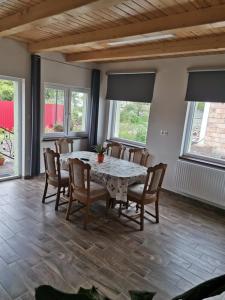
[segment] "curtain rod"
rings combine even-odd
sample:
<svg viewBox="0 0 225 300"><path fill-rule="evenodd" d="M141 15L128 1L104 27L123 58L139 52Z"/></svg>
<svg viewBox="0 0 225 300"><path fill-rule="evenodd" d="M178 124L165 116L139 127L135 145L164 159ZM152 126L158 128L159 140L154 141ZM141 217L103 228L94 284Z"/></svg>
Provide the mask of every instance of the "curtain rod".
<svg viewBox="0 0 225 300"><path fill-rule="evenodd" d="M60 61L57 60L44 57L41 57L41 59L48 61L54 62L62 64L73 67L87 70L92 70L93 68L84 67L79 65L73 64L68 63Z"/></svg>
<svg viewBox="0 0 225 300"><path fill-rule="evenodd" d="M143 71L120 71L122 72L118 71L108 71L107 70L106 75L118 75L133 74L149 74L156 73L156 70L152 70L146 71L147 70Z"/></svg>

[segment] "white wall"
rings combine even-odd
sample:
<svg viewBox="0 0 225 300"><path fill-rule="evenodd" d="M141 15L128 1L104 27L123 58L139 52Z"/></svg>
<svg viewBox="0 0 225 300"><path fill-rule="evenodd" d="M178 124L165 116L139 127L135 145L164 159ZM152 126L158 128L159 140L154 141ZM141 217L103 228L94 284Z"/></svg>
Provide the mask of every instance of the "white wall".
<svg viewBox="0 0 225 300"><path fill-rule="evenodd" d="M175 186L175 173L177 160L180 154L187 104L184 100L186 91L188 76L187 68L200 67L198 68L217 67L221 67L225 66L225 54L221 55L200 56L185 58L162 59L141 61L114 63L105 63L101 65L102 74L101 83L101 93L99 119L98 141L101 142L106 139L108 119L109 112L108 109L108 101L105 100L107 80L106 71L135 71L155 69L157 70L153 99L151 107L148 136L147 141L147 147L153 155L154 159L153 163L162 162L169 164L164 183L164 187L172 191L176 191ZM160 136L160 129L168 130L168 136Z"/></svg>
<svg viewBox="0 0 225 300"><path fill-rule="evenodd" d="M0 38L0 75L25 79L25 90L23 102L23 127L24 139L22 143L23 165L22 176L29 175L30 167L30 119L31 115L30 112L31 108L30 93L30 55L25 44L13 40ZM63 56L55 54L44 54L41 65L41 82L43 87L44 82L56 83L78 87L91 88L91 69L97 66L93 64L80 64L74 65L65 63ZM82 139L80 140L76 140L74 146L75 150L86 149L88 140ZM42 148L47 147L54 147L54 142L45 142L41 144L41 160L42 158Z"/></svg>
<svg viewBox="0 0 225 300"><path fill-rule="evenodd" d="M13 77L25 79L25 93L23 101L23 125L22 123L23 137L24 139L22 144L23 162L22 175L29 175L30 153L30 145L29 141L30 137L30 55L27 51L25 44L17 42L12 40L0 38L0 75Z"/></svg>
<svg viewBox="0 0 225 300"><path fill-rule="evenodd" d="M59 54L43 54L41 62L41 72L42 94L42 112L44 103L43 92L44 83L51 83L64 85L74 87L91 88L91 72L93 68L97 68L95 64L72 64L66 63L63 56ZM41 171L43 172L44 168L43 161L43 148L49 147L54 149L54 141L43 141L43 129L42 127L41 142ZM74 142L74 150L87 150L87 145L88 139L75 139Z"/></svg>
<svg viewBox="0 0 225 300"><path fill-rule="evenodd" d="M220 67L225 66L225 55L200 56L185 58L164 59L115 63L107 63L98 65L90 64L85 64L71 65L49 60L65 61L61 55L45 54L43 58L49 58L42 60L42 82L49 82L81 87L91 88L91 69L96 67L102 70L99 121L98 141L101 142L106 138L108 119L108 103L105 99L107 79L105 72L110 71L143 70L156 69L157 73L152 106L151 107L150 122L147 146L154 155L154 163L161 161L168 163L168 168L164 187L170 190L175 190L175 184L174 180L176 163L180 153L184 122L186 111L186 104L184 100L187 82L187 69L194 67L204 68L211 67ZM25 161L24 166L23 175L29 174L30 150L30 56L24 44L7 39L0 39L0 75L16 77L25 79L24 119L23 128L25 139L23 143L23 157ZM85 140L80 140L75 142L75 149L85 149L87 144ZM167 129L169 133L168 136L160 136L160 129ZM53 142L46 142L41 145L41 148L46 147L53 146Z"/></svg>

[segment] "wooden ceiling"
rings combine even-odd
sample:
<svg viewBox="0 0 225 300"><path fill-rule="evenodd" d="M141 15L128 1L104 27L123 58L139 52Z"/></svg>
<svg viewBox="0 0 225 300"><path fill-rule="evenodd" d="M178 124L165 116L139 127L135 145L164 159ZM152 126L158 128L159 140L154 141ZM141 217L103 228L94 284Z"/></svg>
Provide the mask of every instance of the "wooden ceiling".
<svg viewBox="0 0 225 300"><path fill-rule="evenodd" d="M0 0L0 37L7 37L25 42L30 52L37 53L48 51L60 52L64 54L67 61L94 61L98 62L175 56L208 53L225 52L225 0L95 0ZM163 35L171 35L168 39L153 41L146 41L138 42L139 38ZM115 45L111 43L132 40L126 44Z"/></svg>

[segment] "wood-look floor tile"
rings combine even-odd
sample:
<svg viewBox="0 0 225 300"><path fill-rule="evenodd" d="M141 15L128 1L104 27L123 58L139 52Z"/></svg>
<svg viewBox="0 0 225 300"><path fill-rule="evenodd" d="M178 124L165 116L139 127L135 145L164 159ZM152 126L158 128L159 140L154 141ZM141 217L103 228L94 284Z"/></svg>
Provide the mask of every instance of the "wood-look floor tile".
<svg viewBox="0 0 225 300"><path fill-rule="evenodd" d="M50 285L60 290L64 290L66 292L74 292L75 290L73 287L66 282L59 272L56 271L56 268L53 269L53 268L48 265L44 262L42 262L37 265L33 266L32 269L37 275L40 278L42 278L42 281L46 283L44 284Z"/></svg>
<svg viewBox="0 0 225 300"><path fill-rule="evenodd" d="M2 261L0 261L0 283L5 290L12 298L16 298L26 292L26 288L23 283L21 279L11 270L10 270L9 266Z"/></svg>
<svg viewBox="0 0 225 300"><path fill-rule="evenodd" d="M167 192L162 192L160 200L160 224L155 224L145 221L145 232L140 232L136 225L122 218L119 221L117 209L110 211L108 219L104 217L105 207L105 202L97 203L93 208L93 213L99 216L89 227L87 231L83 231L82 215L72 217L70 222L65 220L66 207L60 207L58 212L54 212L54 203L43 205L41 199L44 183L42 178L26 181L18 180L0 183L0 299L7 300L33 300L35 287L44 284L50 284L59 289L70 292L75 291L81 286L88 288L94 285L102 292L112 299L121 300L129 299L128 289L157 291L156 300L167 300L207 279L223 274L225 269L225 213L194 201L190 199Z"/></svg>
<svg viewBox="0 0 225 300"><path fill-rule="evenodd" d="M34 295L29 294L31 293L26 292L25 294L16 299L17 300L35 300L35 299Z"/></svg>
<svg viewBox="0 0 225 300"><path fill-rule="evenodd" d="M3 288L0 284L0 299L3 300L12 300L12 299L8 293L7 293L5 289L3 289Z"/></svg>

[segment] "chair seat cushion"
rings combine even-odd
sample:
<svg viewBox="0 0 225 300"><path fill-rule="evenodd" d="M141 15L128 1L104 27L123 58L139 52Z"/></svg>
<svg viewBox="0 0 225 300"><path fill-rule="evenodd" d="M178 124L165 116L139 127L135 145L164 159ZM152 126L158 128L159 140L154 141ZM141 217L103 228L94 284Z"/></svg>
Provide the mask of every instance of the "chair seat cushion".
<svg viewBox="0 0 225 300"><path fill-rule="evenodd" d="M132 200L139 203L141 201L144 189L144 184L134 184L128 187L128 200ZM145 204L155 202L156 200L156 195L154 194L145 194L144 201Z"/></svg>
<svg viewBox="0 0 225 300"><path fill-rule="evenodd" d="M103 199L108 196L108 192L106 188L104 186L92 181L90 181L90 200L93 201L101 198ZM87 196L87 192L85 191L78 190L74 190L73 194L73 198L78 200L86 202ZM85 182L85 186L87 187L87 182Z"/></svg>
<svg viewBox="0 0 225 300"><path fill-rule="evenodd" d="M61 170L61 186L63 186L67 187L69 184L69 172L64 170ZM58 178L57 176L55 177L49 177L49 184L51 184L55 186L58 186Z"/></svg>

